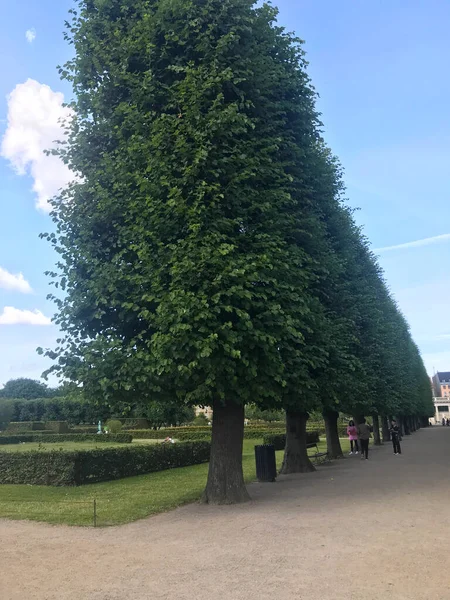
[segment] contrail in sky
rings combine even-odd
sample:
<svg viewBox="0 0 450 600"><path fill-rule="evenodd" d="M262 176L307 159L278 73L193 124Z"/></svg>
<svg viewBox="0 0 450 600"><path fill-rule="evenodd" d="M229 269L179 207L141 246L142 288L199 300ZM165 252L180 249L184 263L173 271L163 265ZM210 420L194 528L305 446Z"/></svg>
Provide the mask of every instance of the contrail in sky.
<svg viewBox="0 0 450 600"><path fill-rule="evenodd" d="M396 250L424 246L438 243L450 240L450 233L446 233L448 234L444 234L432 237L396 245L390 246L374 249L374 252L382 253L391 251Z"/></svg>

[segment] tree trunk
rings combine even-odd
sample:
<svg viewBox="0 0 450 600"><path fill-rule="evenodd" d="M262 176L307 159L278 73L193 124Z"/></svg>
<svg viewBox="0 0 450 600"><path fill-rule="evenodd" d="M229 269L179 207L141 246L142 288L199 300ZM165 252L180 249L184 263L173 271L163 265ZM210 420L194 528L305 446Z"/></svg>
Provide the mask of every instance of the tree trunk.
<svg viewBox="0 0 450 600"><path fill-rule="evenodd" d="M402 419L403 421L404 434L407 436L412 434L411 433L409 425L409 417L405 417Z"/></svg>
<svg viewBox="0 0 450 600"><path fill-rule="evenodd" d="M224 405L217 400L213 405L213 415L211 449L208 477L206 486L203 496L203 502L216 505L242 503L250 500L244 481L242 465L243 440L244 432L244 407L231 402Z"/></svg>
<svg viewBox="0 0 450 600"><path fill-rule="evenodd" d="M327 448L327 452L330 458L336 459L344 457L343 455L338 432L338 425L339 412L324 409L323 414L325 425Z"/></svg>
<svg viewBox="0 0 450 600"><path fill-rule="evenodd" d="M306 426L308 415L304 413L298 413L286 411L286 444L283 464L281 470L281 474L300 473L316 471L309 458L307 453L306 430Z"/></svg>
<svg viewBox="0 0 450 600"><path fill-rule="evenodd" d="M417 428L416 429L416 424L415 417L410 417L410 428L411 432L416 432Z"/></svg>
<svg viewBox="0 0 450 600"><path fill-rule="evenodd" d="M373 431L374 445L379 446L381 445L380 431L379 420L378 414L374 414L372 418L373 420Z"/></svg>
<svg viewBox="0 0 450 600"><path fill-rule="evenodd" d="M383 442L389 442L390 440L390 433L389 429L390 429L388 422L388 417L384 416L381 417L382 433L382 438Z"/></svg>

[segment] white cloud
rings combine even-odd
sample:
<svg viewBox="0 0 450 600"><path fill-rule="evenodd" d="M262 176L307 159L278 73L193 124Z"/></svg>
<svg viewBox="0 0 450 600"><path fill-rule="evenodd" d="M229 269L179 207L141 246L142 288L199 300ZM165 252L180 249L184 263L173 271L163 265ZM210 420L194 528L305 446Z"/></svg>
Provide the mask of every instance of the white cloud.
<svg viewBox="0 0 450 600"><path fill-rule="evenodd" d="M14 274L10 273L6 270L0 267L0 288L12 291L17 291L23 293L31 293L32 289L29 283L25 279L22 273Z"/></svg>
<svg viewBox="0 0 450 600"><path fill-rule="evenodd" d="M406 249L416 247L426 246L432 244L448 241L450 240L450 233L448 234L444 234L432 237L414 241L391 246L384 247L375 249L374 252L378 252L381 253L401 249Z"/></svg>
<svg viewBox="0 0 450 600"><path fill-rule="evenodd" d="M36 38L36 30L33 28L31 28L26 31L25 35L27 42L31 44Z"/></svg>
<svg viewBox="0 0 450 600"><path fill-rule="evenodd" d="M57 147L55 140L61 141L65 138L61 120L69 118L72 114L71 109L63 106L64 97L62 93L55 92L48 86L29 78L25 83L18 84L8 97L7 129L3 138L0 152L2 157L9 161L18 174L23 175L29 174L33 180L33 190L37 196L36 206L40 209L47 212L51 209L48 200L74 179L74 175L62 161L56 156L45 156L44 151Z"/></svg>
<svg viewBox="0 0 450 600"><path fill-rule="evenodd" d="M42 312L37 309L33 311L27 310L22 310L9 306L5 306L2 313L0 315L0 325L10 325L23 324L43 326L51 325L51 319L45 316Z"/></svg>

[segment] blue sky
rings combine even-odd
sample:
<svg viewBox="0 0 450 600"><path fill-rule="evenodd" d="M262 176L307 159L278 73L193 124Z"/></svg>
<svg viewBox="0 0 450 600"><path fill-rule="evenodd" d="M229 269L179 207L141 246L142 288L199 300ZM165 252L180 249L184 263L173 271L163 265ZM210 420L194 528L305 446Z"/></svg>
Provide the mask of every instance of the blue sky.
<svg viewBox="0 0 450 600"><path fill-rule="evenodd" d="M450 179L447 173L450 160L450 79L448 75L450 4L445 0L340 0L278 0L281 23L304 39L313 82L320 95L319 104L325 128L325 138L344 166L349 203L358 208L357 219L376 249L392 248L378 252L388 283L410 323L428 369L450 370L450 326L447 322L450 276L446 269L450 256L450 226L447 222ZM19 0L10 4L0 23L0 55L8 58L0 63L0 205L0 385L11 378L21 376L39 377L48 364L34 352L37 346L53 345L58 333L48 322L55 308L45 297L50 290L44 271L52 266L56 259L47 243L38 238L39 233L51 229L51 222L45 209L46 200L68 176L59 164L44 161L41 151L56 138L58 118L63 114L61 93L70 99L70 89L60 81L55 67L70 57L70 49L62 38L63 23L72 4L70 0Z"/></svg>

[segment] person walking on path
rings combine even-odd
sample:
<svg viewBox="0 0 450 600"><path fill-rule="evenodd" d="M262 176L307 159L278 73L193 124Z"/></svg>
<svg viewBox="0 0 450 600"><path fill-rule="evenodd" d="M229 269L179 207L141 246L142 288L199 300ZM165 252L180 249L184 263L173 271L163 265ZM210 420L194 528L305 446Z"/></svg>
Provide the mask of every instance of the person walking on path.
<svg viewBox="0 0 450 600"><path fill-rule="evenodd" d="M347 434L349 438L351 450L349 454L352 455L355 449L355 454L358 454L359 450L357 429L353 420L350 420L348 425L347 428Z"/></svg>
<svg viewBox="0 0 450 600"><path fill-rule="evenodd" d="M390 432L393 445L393 450L395 455L397 455L401 454L400 437L400 430L394 418L391 423L391 425Z"/></svg>
<svg viewBox="0 0 450 600"><path fill-rule="evenodd" d="M370 427L366 422L365 417L363 420L357 427L357 433L361 451L361 459L365 459L368 460L369 446L369 441L371 436Z"/></svg>

